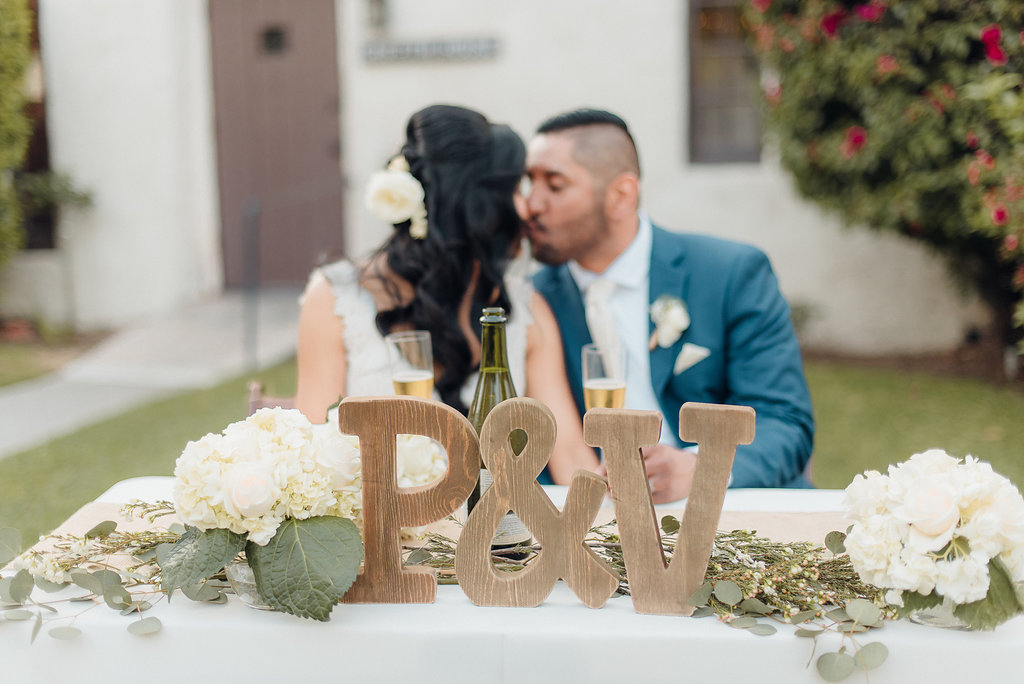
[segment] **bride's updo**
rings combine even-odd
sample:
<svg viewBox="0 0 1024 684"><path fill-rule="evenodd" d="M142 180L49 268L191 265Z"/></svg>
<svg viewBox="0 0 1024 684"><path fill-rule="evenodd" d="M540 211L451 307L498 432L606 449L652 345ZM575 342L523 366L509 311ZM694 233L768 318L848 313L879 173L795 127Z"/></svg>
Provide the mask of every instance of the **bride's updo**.
<svg viewBox="0 0 1024 684"><path fill-rule="evenodd" d="M461 107L436 104L412 114L407 126L407 139L401 151L412 174L424 187L427 228L425 238L410 236L410 221L396 224L394 234L380 247L392 272L415 286L415 297L409 305L378 313L377 326L385 335L400 323L431 331L434 360L444 369L435 385L443 401L465 414L468 410L458 395L468 375L473 372L470 349L458 322L459 304L470 287L474 261L480 264L480 272L470 309L470 320L476 335L480 335L479 313L484 306L500 306L511 312L511 303L503 281L503 273L521 238L521 225L513 204L513 194L525 167L525 147L521 140L508 126L490 123L481 114Z"/></svg>

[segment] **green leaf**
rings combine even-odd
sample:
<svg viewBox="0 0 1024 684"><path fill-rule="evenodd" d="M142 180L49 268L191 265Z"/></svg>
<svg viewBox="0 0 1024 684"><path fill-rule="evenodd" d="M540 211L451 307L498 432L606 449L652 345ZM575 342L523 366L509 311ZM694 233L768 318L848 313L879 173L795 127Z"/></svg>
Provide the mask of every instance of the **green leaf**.
<svg viewBox="0 0 1024 684"><path fill-rule="evenodd" d="M827 612L826 617L838 623L848 622L852 620L848 613L842 608L837 608Z"/></svg>
<svg viewBox="0 0 1024 684"><path fill-rule="evenodd" d="M334 607L355 580L363 557L363 548L358 529L350 519L331 516L322 516L303 520L287 519L281 524L273 538L263 547L250 543L246 547L246 556L253 570L259 595L274 608L294 615L326 621Z"/></svg>
<svg viewBox="0 0 1024 684"><path fill-rule="evenodd" d="M60 583L56 583L48 581L41 577L35 577L34 580L35 586L46 593L54 593L68 586L68 582Z"/></svg>
<svg viewBox="0 0 1024 684"><path fill-rule="evenodd" d="M706 582L689 597L687 601L689 605L696 607L705 605L708 601L712 593L713 585L711 582Z"/></svg>
<svg viewBox="0 0 1024 684"><path fill-rule="evenodd" d="M739 629L750 629L758 624L757 619L753 617L746 616L735 618L728 622L729 626Z"/></svg>
<svg viewBox="0 0 1024 684"><path fill-rule="evenodd" d="M760 623L748 630L752 633L759 636L767 636L777 633L777 628L772 625L764 623Z"/></svg>
<svg viewBox="0 0 1024 684"><path fill-rule="evenodd" d="M857 623L871 627L880 626L882 623L882 611L871 602L866 599L851 599L845 606L846 613Z"/></svg>
<svg viewBox="0 0 1024 684"><path fill-rule="evenodd" d="M713 609L707 606L701 606L694 610L690 617L695 618L700 618L707 617L711 616L715 614Z"/></svg>
<svg viewBox="0 0 1024 684"><path fill-rule="evenodd" d="M733 606L739 603L743 600L743 592L736 583L728 580L724 580L715 583L713 593L716 599L727 605Z"/></svg>
<svg viewBox="0 0 1024 684"><path fill-rule="evenodd" d="M827 534L824 541L827 549L834 554L837 555L845 553L846 549L845 544L846 534L840 531L832 531Z"/></svg>
<svg viewBox="0 0 1024 684"><path fill-rule="evenodd" d="M10 610L3 613L5 619L11 621L24 621L32 618L34 614L31 611L23 609L17 609L13 610Z"/></svg>
<svg viewBox="0 0 1024 684"><path fill-rule="evenodd" d="M421 548L417 548L410 553L406 560L406 565L419 565L428 562L433 557L431 553L425 549Z"/></svg>
<svg viewBox="0 0 1024 684"><path fill-rule="evenodd" d="M799 624L815 618L818 612L814 610L806 610L797 613L790 618L791 624Z"/></svg>
<svg viewBox="0 0 1024 684"><path fill-rule="evenodd" d="M818 671L822 678L829 682L836 682L844 679L854 672L856 665L853 657L844 653L825 653L817 659L816 666Z"/></svg>
<svg viewBox="0 0 1024 684"><path fill-rule="evenodd" d="M678 518L670 515L666 515L661 518L660 524L662 531L667 534L672 534L677 533L680 527L680 522Z"/></svg>
<svg viewBox="0 0 1024 684"><path fill-rule="evenodd" d="M145 636L157 633L162 630L162 623L157 617L148 617L133 622L128 625L127 630L130 633L137 636Z"/></svg>
<svg viewBox="0 0 1024 684"><path fill-rule="evenodd" d="M767 605L758 599L754 598L747 598L742 601L739 607L748 612L757 613L763 615L768 615L773 612L773 608Z"/></svg>
<svg viewBox="0 0 1024 684"><path fill-rule="evenodd" d="M84 534L85 538L99 538L106 537L116 529L118 523L108 520L99 523Z"/></svg>
<svg viewBox="0 0 1024 684"><path fill-rule="evenodd" d="M41 613L36 613L35 618L32 629L30 639L30 643L34 643L34 642L40 631L42 627L43 622Z"/></svg>
<svg viewBox="0 0 1024 684"><path fill-rule="evenodd" d="M85 570L76 568L69 571L72 583L77 586L81 587L94 594L101 595L103 591L103 585L99 578Z"/></svg>
<svg viewBox="0 0 1024 684"><path fill-rule="evenodd" d="M201 531L193 527L187 527L185 532L177 542L169 545L163 544L157 547L157 556L161 571L161 580L163 588L169 595L176 589L189 585L193 585L216 574L245 547L245 536L223 529L214 529Z"/></svg>
<svg viewBox="0 0 1024 684"><path fill-rule="evenodd" d="M27 570L23 569L17 572L12 579L9 588L10 599L15 603L24 603L29 597L34 587L34 581L32 576Z"/></svg>
<svg viewBox="0 0 1024 684"><path fill-rule="evenodd" d="M191 600L199 602L224 603L221 599L226 599L222 591L208 582L202 581L197 583L183 586L180 588L182 593Z"/></svg>
<svg viewBox="0 0 1024 684"><path fill-rule="evenodd" d="M70 640L76 638L82 634L81 630L73 626L58 626L48 630L48 634L53 638L60 640Z"/></svg>
<svg viewBox="0 0 1024 684"><path fill-rule="evenodd" d="M795 630L795 635L799 637L808 637L815 638L823 633L823 629L815 627L802 627Z"/></svg>
<svg viewBox="0 0 1024 684"><path fill-rule="evenodd" d="M131 596L121 584L105 586L103 593L103 598L106 604L113 609L117 610L121 610L130 605L132 602Z"/></svg>
<svg viewBox="0 0 1024 684"><path fill-rule="evenodd" d="M879 642L873 642L863 645L854 656L856 662L859 667L865 670L873 669L881 665L888 658L888 650L886 646Z"/></svg>
<svg viewBox="0 0 1024 684"><path fill-rule="evenodd" d="M942 604L942 597L934 591L927 595L923 595L917 592L907 591L902 592L902 599L904 603L903 607L898 609L898 614L902 617L911 613L916 610L931 608Z"/></svg>
<svg viewBox="0 0 1024 684"><path fill-rule="evenodd" d="M5 527L0 529L0 567L4 566L21 553L21 545L22 541L20 532L13 528Z"/></svg>
<svg viewBox="0 0 1024 684"><path fill-rule="evenodd" d="M991 630L1024 610L1007 568L999 557L991 558L988 565L989 577L989 589L984 599L955 607L953 614L977 630Z"/></svg>

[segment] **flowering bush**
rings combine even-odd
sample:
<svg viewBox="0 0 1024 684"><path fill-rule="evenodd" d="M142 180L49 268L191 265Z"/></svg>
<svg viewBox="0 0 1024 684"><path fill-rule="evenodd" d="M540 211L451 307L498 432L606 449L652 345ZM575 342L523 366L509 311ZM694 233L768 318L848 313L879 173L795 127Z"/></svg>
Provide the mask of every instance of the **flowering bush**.
<svg viewBox="0 0 1024 684"><path fill-rule="evenodd" d="M800 193L839 214L847 223L894 231L929 243L953 258L957 273L974 281L995 312L1008 340L1020 335L1012 331L1012 309L1016 307L1016 324L1024 327L1024 132L1022 77L1024 70L1024 4L1013 0L962 3L957 0L752 0L745 10L755 49L765 68L764 89L767 128L777 140L782 163L793 174Z"/></svg>
<svg viewBox="0 0 1024 684"><path fill-rule="evenodd" d="M1024 581L1024 498L1009 480L995 473L989 465L969 456L963 462L938 449L916 454L902 464L890 466L887 476L873 470L857 476L846 490L844 505L854 523L844 542L852 564L865 583L890 590L887 600L908 610L934 605L946 598L956 604L955 614L975 627L990 629L1024 609L1013 585Z"/></svg>

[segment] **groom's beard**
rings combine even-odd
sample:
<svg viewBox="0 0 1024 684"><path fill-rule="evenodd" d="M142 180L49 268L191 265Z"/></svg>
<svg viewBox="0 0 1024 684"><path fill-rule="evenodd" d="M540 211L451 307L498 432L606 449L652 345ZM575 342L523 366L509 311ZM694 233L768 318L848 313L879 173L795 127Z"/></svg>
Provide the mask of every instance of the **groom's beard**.
<svg viewBox="0 0 1024 684"><path fill-rule="evenodd" d="M528 221L526 224L526 234L530 242L531 249L531 253L534 259L543 264L551 266L557 266L567 262L569 259L563 255L559 250L549 243L543 242L538 242L538 238L543 239L543 236L549 235L548 229L536 221Z"/></svg>
<svg viewBox="0 0 1024 684"><path fill-rule="evenodd" d="M530 241L532 256L539 262L546 265L557 266L573 260L579 261L611 239L611 229L600 205L595 204L590 211L553 231L542 222L532 219L525 222L527 236Z"/></svg>

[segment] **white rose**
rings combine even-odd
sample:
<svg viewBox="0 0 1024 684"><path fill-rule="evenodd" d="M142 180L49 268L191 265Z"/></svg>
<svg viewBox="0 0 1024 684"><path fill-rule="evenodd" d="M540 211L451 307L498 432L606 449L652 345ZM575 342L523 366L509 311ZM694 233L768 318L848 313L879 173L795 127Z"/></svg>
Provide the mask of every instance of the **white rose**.
<svg viewBox="0 0 1024 684"><path fill-rule="evenodd" d="M924 477L914 488L909 490L902 505L897 506L891 511L895 518L910 525L910 534L907 544L919 552L938 551L952 539L953 532L960 520L959 497L947 480L938 476Z"/></svg>
<svg viewBox="0 0 1024 684"><path fill-rule="evenodd" d="M419 435L399 435L397 439L397 466L398 484L402 487L409 487L423 485L431 482L442 476L447 467L447 462L444 452L439 443L425 436Z"/></svg>
<svg viewBox="0 0 1024 684"><path fill-rule="evenodd" d="M366 204L376 217L387 223L396 224L408 220L417 215L424 200L424 189L417 179L407 172L401 171L375 172L371 177L366 192Z"/></svg>
<svg viewBox="0 0 1024 684"><path fill-rule="evenodd" d="M226 499L230 502L241 517L254 518L264 515L274 506L276 498L272 484L270 474L266 469L256 465L243 465L232 469L225 478L225 485L227 492Z"/></svg>
<svg viewBox="0 0 1024 684"><path fill-rule="evenodd" d="M313 445L316 455L316 462L330 477L332 490L343 490L358 486L361 469L361 461L357 438L343 436L334 424L327 423L314 426L314 440Z"/></svg>
<svg viewBox="0 0 1024 684"><path fill-rule="evenodd" d="M658 345L662 347L670 347L679 339L681 335L690 325L690 319L685 305L681 299L670 295L661 295L650 305L650 314L656 328L655 333Z"/></svg>

